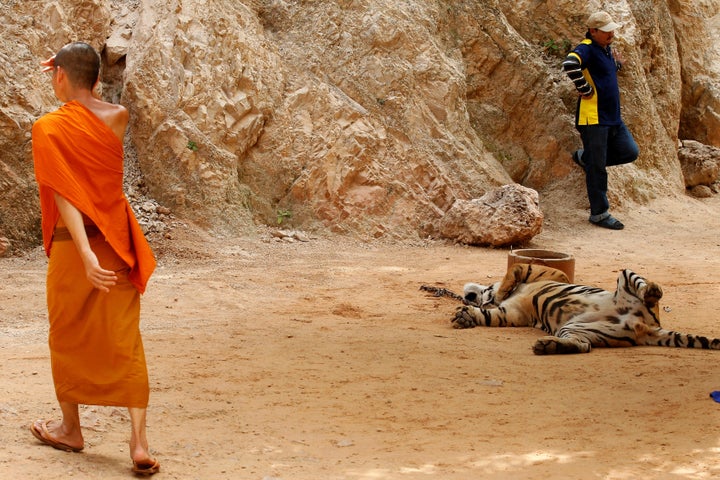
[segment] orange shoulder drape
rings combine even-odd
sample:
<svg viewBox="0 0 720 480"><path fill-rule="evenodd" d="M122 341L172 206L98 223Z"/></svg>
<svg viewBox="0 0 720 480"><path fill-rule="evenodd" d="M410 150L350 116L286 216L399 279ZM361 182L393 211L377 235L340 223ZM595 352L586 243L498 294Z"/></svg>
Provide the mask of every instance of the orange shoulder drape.
<svg viewBox="0 0 720 480"><path fill-rule="evenodd" d="M39 188L42 217L42 231L45 250L50 255L53 230L59 218L59 212L54 200L54 193L59 193L95 223L113 249L130 267L129 279L139 292L143 293L156 264L155 258L123 192L123 145L110 128L78 101L67 102L58 110L42 116L32 127L32 144L36 178Z"/></svg>

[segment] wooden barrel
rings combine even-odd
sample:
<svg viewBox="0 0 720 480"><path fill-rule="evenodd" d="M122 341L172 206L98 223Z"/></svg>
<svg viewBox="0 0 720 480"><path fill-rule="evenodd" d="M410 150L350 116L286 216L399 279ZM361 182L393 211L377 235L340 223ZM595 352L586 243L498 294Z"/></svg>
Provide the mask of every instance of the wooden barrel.
<svg viewBox="0 0 720 480"><path fill-rule="evenodd" d="M520 249L509 252L508 257L508 269L517 263L534 264L546 266L558 269L565 273L569 279L570 283L574 282L575 259L571 255L553 251L541 249Z"/></svg>

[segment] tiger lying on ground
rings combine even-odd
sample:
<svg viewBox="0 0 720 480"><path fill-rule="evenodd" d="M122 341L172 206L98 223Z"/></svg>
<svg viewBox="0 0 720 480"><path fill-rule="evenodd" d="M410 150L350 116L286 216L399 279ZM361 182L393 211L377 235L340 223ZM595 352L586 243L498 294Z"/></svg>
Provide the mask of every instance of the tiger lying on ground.
<svg viewBox="0 0 720 480"><path fill-rule="evenodd" d="M464 297L444 288L424 285L419 289L430 292L437 297L446 296L461 301L465 304L478 307L493 306L498 306L501 301L509 296L519 284L551 280L559 282L568 283L568 277L564 272L550 267L532 264L514 264L507 272L502 280L490 286L483 286L472 283L465 284Z"/></svg>
<svg viewBox="0 0 720 480"><path fill-rule="evenodd" d="M472 328L476 326L507 327L517 327L526 326L538 328L550 334L537 340L533 348L534 353L540 355L549 354L588 353L592 347L625 347L641 345L696 348L720 350L720 339L712 339L665 330L660 326L658 302L662 296L662 287L627 269L620 272L615 293L598 288L552 281L540 281L516 284L514 291L496 307L488 308L466 305L459 307L451 321L454 328ZM475 284L467 284L465 288L465 295L475 299L483 297L490 288Z"/></svg>

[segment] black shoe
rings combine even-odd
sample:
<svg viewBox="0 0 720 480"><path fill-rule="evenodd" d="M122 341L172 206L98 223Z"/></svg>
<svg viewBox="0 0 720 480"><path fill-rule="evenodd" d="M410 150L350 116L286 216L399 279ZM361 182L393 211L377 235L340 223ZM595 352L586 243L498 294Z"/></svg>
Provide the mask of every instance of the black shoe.
<svg viewBox="0 0 720 480"><path fill-rule="evenodd" d="M572 158L575 164L576 164L584 170L586 169L586 164L583 162L582 157L584 150L582 149L578 149L572 154Z"/></svg>
<svg viewBox="0 0 720 480"><path fill-rule="evenodd" d="M592 215L589 220L592 224L605 228L613 230L621 230L625 227L621 222L608 213L607 216L605 216L600 219L593 219Z"/></svg>

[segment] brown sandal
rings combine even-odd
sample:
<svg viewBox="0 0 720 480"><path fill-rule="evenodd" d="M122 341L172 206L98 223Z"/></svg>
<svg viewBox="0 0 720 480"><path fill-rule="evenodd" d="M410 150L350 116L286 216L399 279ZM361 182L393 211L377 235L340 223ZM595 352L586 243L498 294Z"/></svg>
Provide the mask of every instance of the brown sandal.
<svg viewBox="0 0 720 480"><path fill-rule="evenodd" d="M59 450L70 452L78 452L82 451L84 447L74 447L54 439L52 437L48 429L49 420L43 421L38 420L40 429L36 427L37 421L30 426L30 431L37 439L43 443Z"/></svg>
<svg viewBox="0 0 720 480"><path fill-rule="evenodd" d="M143 462L137 462L133 461L133 465L132 470L135 475L144 476L150 476L156 473L160 470L160 464L156 459L152 459L154 460Z"/></svg>

